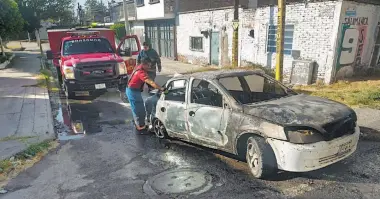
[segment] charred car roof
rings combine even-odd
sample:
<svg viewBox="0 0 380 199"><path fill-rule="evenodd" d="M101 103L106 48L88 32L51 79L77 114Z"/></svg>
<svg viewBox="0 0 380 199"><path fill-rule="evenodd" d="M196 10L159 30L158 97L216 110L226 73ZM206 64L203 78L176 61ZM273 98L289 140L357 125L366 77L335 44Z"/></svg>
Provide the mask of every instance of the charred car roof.
<svg viewBox="0 0 380 199"><path fill-rule="evenodd" d="M248 75L259 74L263 75L266 73L263 71L258 69L254 70L235 69L233 70L219 70L211 71L199 72L188 74L181 75L176 77L171 78L174 79L180 79L193 77L199 79L204 79L208 80L217 79L225 77L243 76Z"/></svg>

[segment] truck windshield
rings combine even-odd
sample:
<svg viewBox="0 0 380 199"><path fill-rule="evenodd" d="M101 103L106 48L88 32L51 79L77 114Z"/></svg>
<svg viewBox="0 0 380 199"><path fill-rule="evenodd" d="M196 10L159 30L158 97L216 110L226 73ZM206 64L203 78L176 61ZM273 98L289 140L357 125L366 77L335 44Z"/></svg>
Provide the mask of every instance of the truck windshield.
<svg viewBox="0 0 380 199"><path fill-rule="evenodd" d="M84 38L82 39L77 39L65 41L63 47L63 55L86 54L91 53L113 53L114 51L109 42L109 41L103 38Z"/></svg>

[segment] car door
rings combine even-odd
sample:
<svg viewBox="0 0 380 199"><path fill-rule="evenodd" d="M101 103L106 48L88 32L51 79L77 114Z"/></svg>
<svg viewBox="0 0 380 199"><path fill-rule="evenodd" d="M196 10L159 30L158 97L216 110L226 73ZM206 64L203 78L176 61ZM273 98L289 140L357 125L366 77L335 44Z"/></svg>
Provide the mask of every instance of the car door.
<svg viewBox="0 0 380 199"><path fill-rule="evenodd" d="M187 90L188 80L186 79L175 79L177 80L172 80L167 83L166 87L168 91L166 94L162 95L156 107L157 107L156 114L161 119L165 126L169 136L176 137L181 139L188 140L185 115Z"/></svg>
<svg viewBox="0 0 380 199"><path fill-rule="evenodd" d="M141 50L141 46L138 37L135 35L128 35L121 39L119 46L118 44L117 52L123 59L127 67L127 71L131 72L136 64L136 60L138 55Z"/></svg>
<svg viewBox="0 0 380 199"><path fill-rule="evenodd" d="M189 87L188 102L186 110L186 116L188 127L189 136L192 142L201 144L213 148L217 148L225 146L228 141L226 134L227 126L231 111L230 111L228 103L222 91L214 84L212 82L200 79L192 79Z"/></svg>

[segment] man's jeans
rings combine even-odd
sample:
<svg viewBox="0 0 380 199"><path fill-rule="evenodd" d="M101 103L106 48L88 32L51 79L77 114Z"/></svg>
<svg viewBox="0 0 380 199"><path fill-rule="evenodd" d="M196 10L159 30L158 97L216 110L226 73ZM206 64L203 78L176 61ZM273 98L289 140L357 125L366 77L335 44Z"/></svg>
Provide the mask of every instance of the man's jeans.
<svg viewBox="0 0 380 199"><path fill-rule="evenodd" d="M145 102L145 106L146 112L148 123L151 123L153 118L155 117L157 103L159 99L160 95L156 95L156 94L151 96L147 98L146 98Z"/></svg>

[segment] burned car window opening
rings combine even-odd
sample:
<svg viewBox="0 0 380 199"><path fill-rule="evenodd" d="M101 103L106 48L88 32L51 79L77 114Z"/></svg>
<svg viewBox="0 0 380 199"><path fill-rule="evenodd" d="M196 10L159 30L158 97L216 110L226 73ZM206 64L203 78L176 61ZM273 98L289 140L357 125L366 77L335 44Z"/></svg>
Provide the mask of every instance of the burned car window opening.
<svg viewBox="0 0 380 199"><path fill-rule="evenodd" d="M175 80L170 82L167 86L167 90L169 91L165 96L165 100L172 101L185 102L186 91L187 81L182 79L180 80Z"/></svg>
<svg viewBox="0 0 380 199"><path fill-rule="evenodd" d="M114 53L114 51L108 40L103 38L85 38L83 39L77 39L65 41L63 45L63 55L88 54L89 53Z"/></svg>
<svg viewBox="0 0 380 199"><path fill-rule="evenodd" d="M219 107L223 107L223 97L221 93L216 87L207 81L198 79L194 79L192 83L191 94L191 103L200 104Z"/></svg>
<svg viewBox="0 0 380 199"><path fill-rule="evenodd" d="M234 98L236 100L242 104L248 104L266 101L277 99L288 96L288 94L284 87L275 81L266 77L256 74L250 74L252 75L237 76L229 77L225 77L218 79L219 82Z"/></svg>

